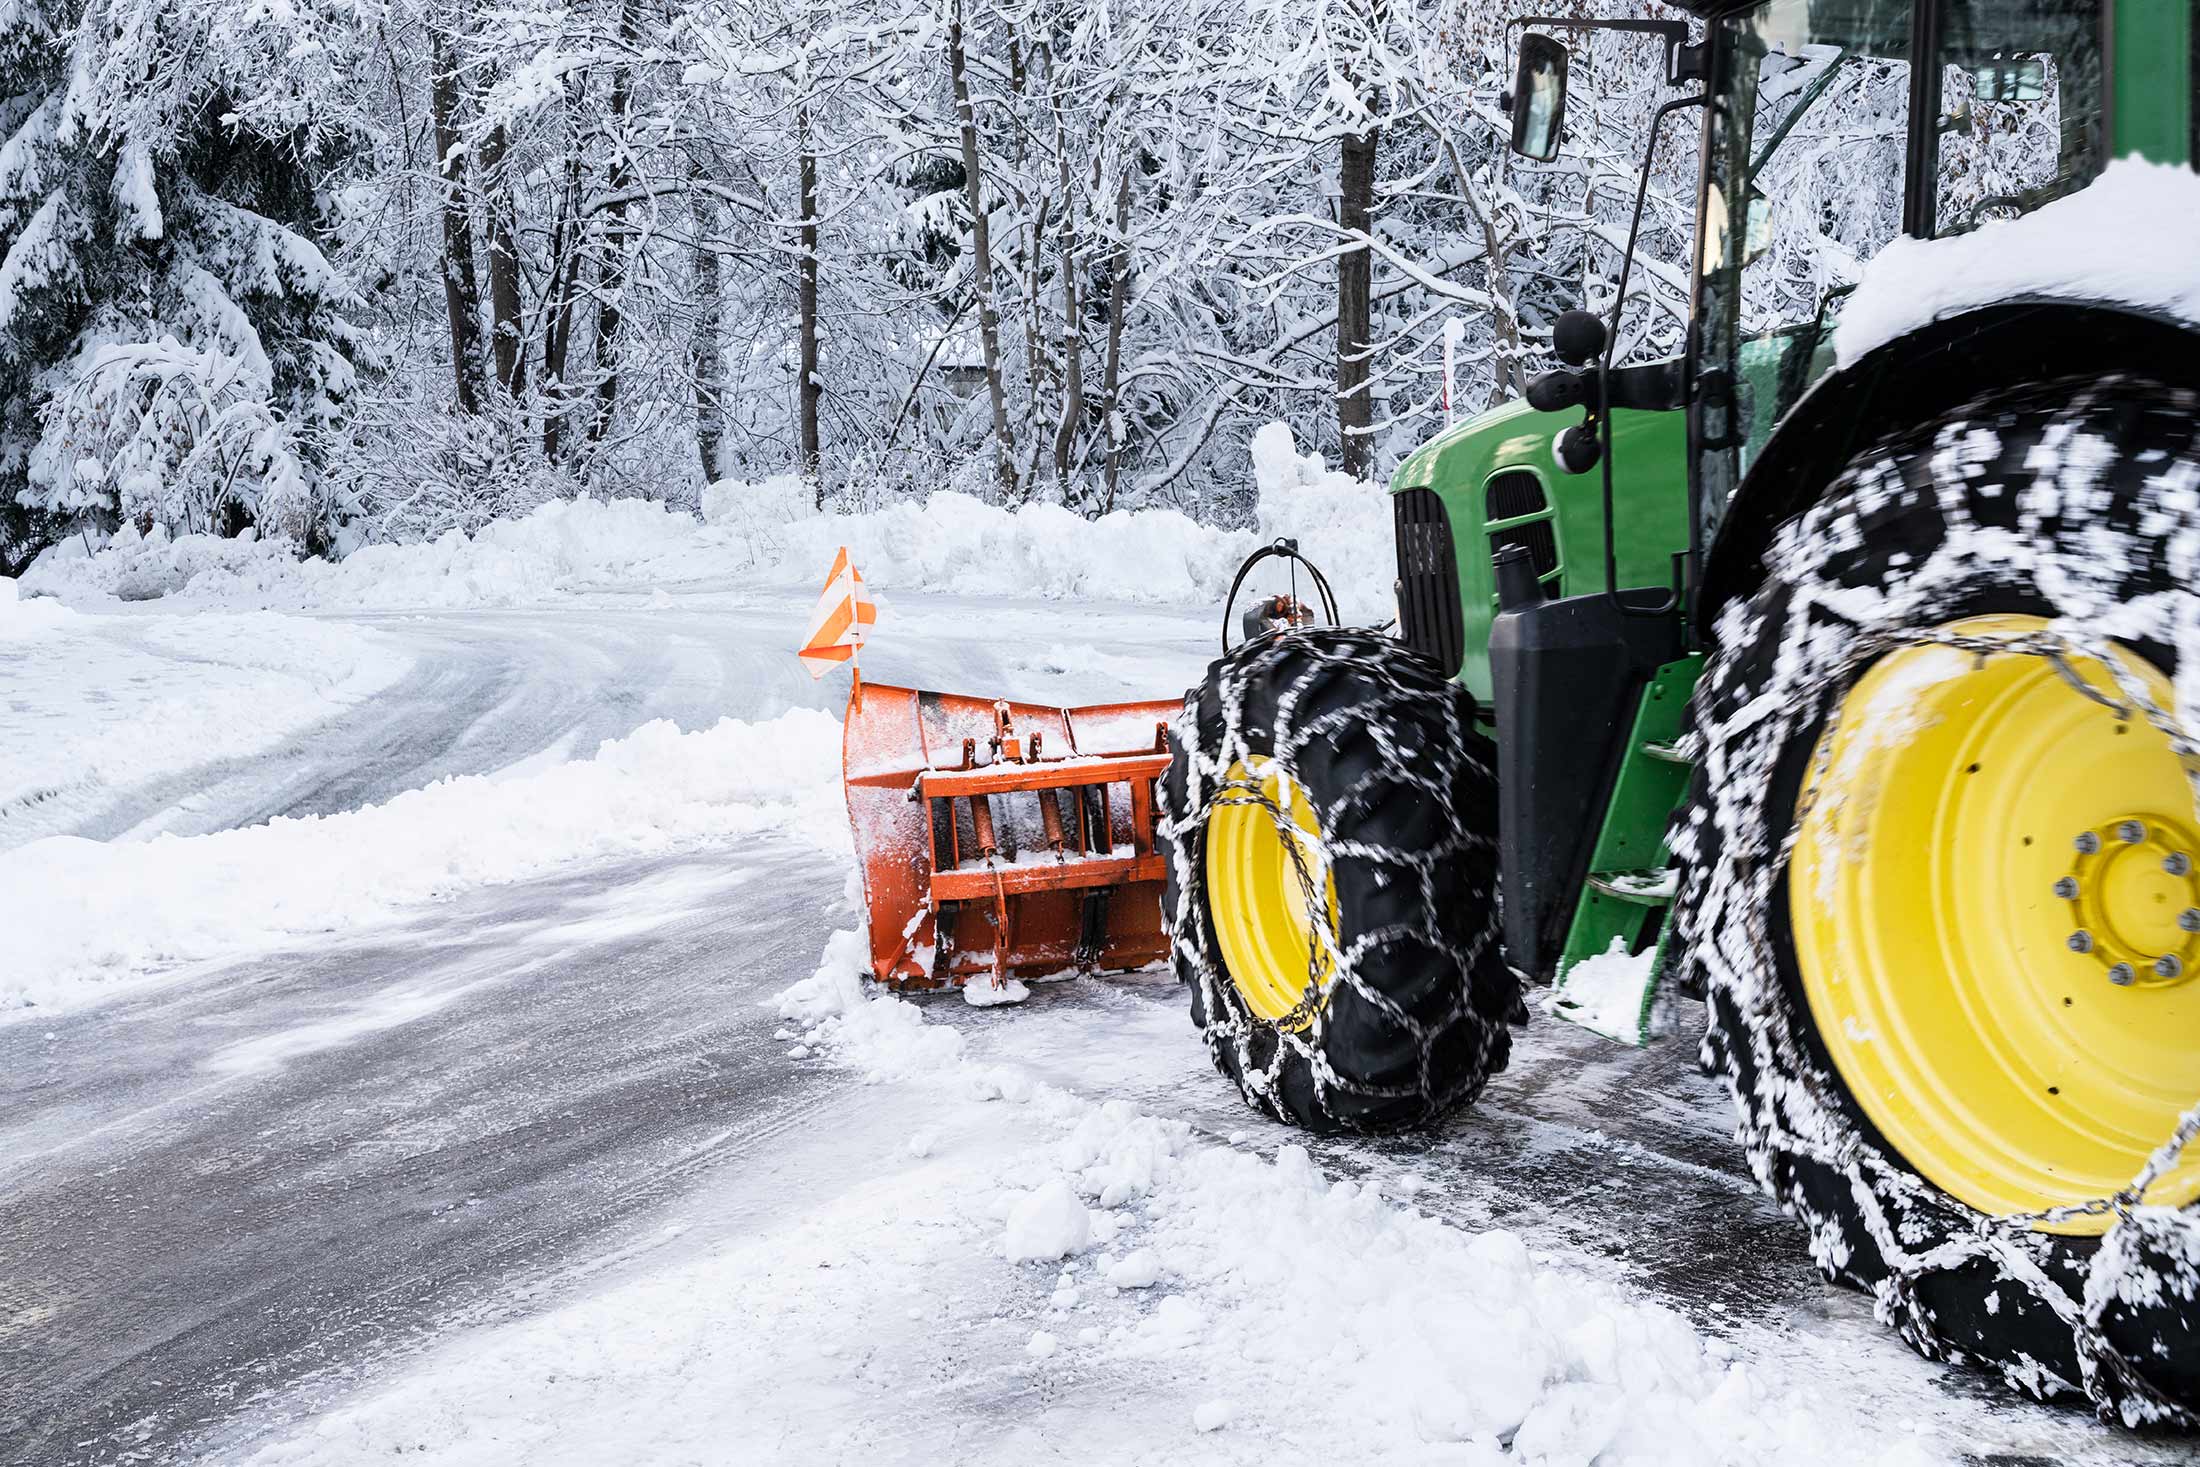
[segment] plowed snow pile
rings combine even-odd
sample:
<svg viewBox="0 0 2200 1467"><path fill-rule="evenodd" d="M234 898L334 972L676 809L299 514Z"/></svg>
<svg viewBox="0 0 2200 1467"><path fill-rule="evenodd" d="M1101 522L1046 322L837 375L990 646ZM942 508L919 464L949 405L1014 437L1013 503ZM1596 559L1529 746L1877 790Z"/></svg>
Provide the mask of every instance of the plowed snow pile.
<svg viewBox="0 0 2200 1467"><path fill-rule="evenodd" d="M240 955L293 936L330 933L369 922L411 904L529 877L578 860L674 851L776 827L791 828L836 850L847 846L839 783L839 723L823 713L799 709L758 725L729 720L689 734L662 720L602 746L595 755L530 774L452 778L343 815L290 818L212 834L122 844L52 836L0 854L0 932L8 933L8 959L0 968L0 1023L107 997L114 982L182 963Z"/></svg>
<svg viewBox="0 0 2200 1467"><path fill-rule="evenodd" d="M849 1179L778 1215L741 1203L738 1227L581 1300L458 1341L246 1460L254 1467L385 1460L548 1467L609 1461L1281 1463L1584 1467L1588 1464L1924 1464L1947 1459L1928 1428L1886 1420L1852 1391L1741 1362L1674 1312L1536 1255L1513 1232L1468 1232L1416 1210L1411 1191L1330 1179L1294 1144L1263 1154L1113 1100L1100 1105L978 1056L963 1034L862 983L860 936L835 936L817 974L779 997L790 1063L829 1058L878 1084L850 1113L916 1118L899 1125L855 1124L803 1165Z"/></svg>
<svg viewBox="0 0 2200 1467"><path fill-rule="evenodd" d="M1329 471L1319 455L1299 456L1282 424L1270 424L1252 440L1259 513L1254 530L1221 530L1168 510L1124 511L1089 519L1051 504L1006 510L954 492L858 514L817 514L807 488L791 477L706 490L702 520L648 501L556 501L467 537L454 532L430 544L367 546L341 561L301 560L280 543L124 532L94 554L74 540L47 552L24 577L25 591L71 599L154 598L196 606L351 609L443 608L532 604L602 587L735 579L746 585L805 585L820 581L837 547L847 545L875 589L1126 600L1168 605L1219 605L1237 565L1256 547L1281 535L1298 538L1340 591L1348 620L1388 619L1393 532L1381 487Z"/></svg>

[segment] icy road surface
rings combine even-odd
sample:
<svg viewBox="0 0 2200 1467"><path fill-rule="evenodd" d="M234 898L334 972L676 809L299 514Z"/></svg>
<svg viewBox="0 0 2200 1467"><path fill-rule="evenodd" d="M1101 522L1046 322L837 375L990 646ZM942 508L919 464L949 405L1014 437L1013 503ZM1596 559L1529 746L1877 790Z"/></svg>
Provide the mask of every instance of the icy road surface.
<svg viewBox="0 0 2200 1467"><path fill-rule="evenodd" d="M1033 1130L1020 1115L790 1053L769 998L813 970L833 931L850 926L844 859L780 833L711 852L602 863L466 894L381 925L190 970L57 1018L0 1025L0 1462L34 1467L136 1462L505 1462L1294 1461L1283 1401L1226 1401L1228 1360L1078 1350L1134 1293L1082 1291L955 1244L922 1193L878 1193L900 1175L990 1174ZM1481 1106L1433 1138L1309 1144L1314 1164L1469 1230L1508 1228L1546 1261L1666 1303L1743 1360L1806 1382L1883 1437L1916 1429L1932 1460L2015 1463L2190 1461L2188 1446L2105 1432L2082 1413L2015 1405L1974 1374L1921 1363L1870 1320L1862 1300L1821 1287L1795 1230L1760 1200L1727 1136L1727 1100L1693 1071L1691 1042L1632 1053L1539 1019ZM172 772L72 814L77 834L107 839L211 831L283 814L344 812L445 776L544 768L661 716L689 728L838 703L783 650L805 608L727 590L654 604L644 595L545 610L361 617L412 669L377 696L254 757ZM1172 984L1085 980L1042 988L1018 1010L924 1004L975 1056L1068 1091L1190 1124L1193 1142L1267 1156L1297 1138L1247 1112L1209 1067ZM869 663L873 678L1047 699L1174 692L1210 655L1213 615L905 596Z"/></svg>

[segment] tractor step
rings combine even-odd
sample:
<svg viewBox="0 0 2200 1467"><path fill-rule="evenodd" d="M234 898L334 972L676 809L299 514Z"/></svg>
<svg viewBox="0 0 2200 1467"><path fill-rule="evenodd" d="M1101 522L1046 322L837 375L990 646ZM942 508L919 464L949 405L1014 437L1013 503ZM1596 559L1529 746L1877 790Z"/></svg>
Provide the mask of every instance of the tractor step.
<svg viewBox="0 0 2200 1467"><path fill-rule="evenodd" d="M1587 883L1591 889L1620 901L1648 907L1669 905L1676 892L1677 870L1671 867L1657 869L1642 869L1589 874Z"/></svg>
<svg viewBox="0 0 2200 1467"><path fill-rule="evenodd" d="M1649 1015L1662 962L1658 959L1677 889L1677 872L1669 865L1665 828L1687 785L1692 760L1682 754L1682 727L1687 703L1701 669L1701 655L1693 654L1661 667L1642 691L1626 748L1632 750L1618 773L1558 963L1546 1011L1617 1041L1638 1046L1647 1042Z"/></svg>

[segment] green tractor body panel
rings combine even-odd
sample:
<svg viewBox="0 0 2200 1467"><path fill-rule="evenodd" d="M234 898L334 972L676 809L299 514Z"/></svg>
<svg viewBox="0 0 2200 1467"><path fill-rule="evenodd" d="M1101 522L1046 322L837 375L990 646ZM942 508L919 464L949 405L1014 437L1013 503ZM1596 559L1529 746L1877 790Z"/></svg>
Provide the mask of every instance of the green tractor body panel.
<svg viewBox="0 0 2200 1467"><path fill-rule="evenodd" d="M1547 595L1554 598L1604 590L1604 515L1601 473L1569 474L1552 456L1555 436L1579 420L1578 412L1539 412L1513 401L1457 424L1415 451L1392 476L1391 492L1429 491L1441 501L1449 525L1457 569L1458 595L1465 651L1456 674L1486 713L1493 699L1487 640L1498 607L1492 553L1508 542L1529 544ZM1617 570L1622 587L1670 585L1674 555L1687 549L1686 426L1683 413L1621 411L1614 414L1615 463L1614 496Z"/></svg>
<svg viewBox="0 0 2200 1467"><path fill-rule="evenodd" d="M2110 131L2113 156L2139 155L2157 163L2194 163L2194 100L2196 59L2193 8L2181 0L2159 0L2155 3L2118 4L2110 11Z"/></svg>

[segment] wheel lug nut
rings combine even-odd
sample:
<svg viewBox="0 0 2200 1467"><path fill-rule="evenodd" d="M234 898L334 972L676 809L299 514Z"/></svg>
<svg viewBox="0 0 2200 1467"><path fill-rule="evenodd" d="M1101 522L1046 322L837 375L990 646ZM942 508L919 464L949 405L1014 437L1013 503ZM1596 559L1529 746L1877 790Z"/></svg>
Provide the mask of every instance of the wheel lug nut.
<svg viewBox="0 0 2200 1467"><path fill-rule="evenodd" d="M2200 908L2188 908L2181 912L2178 919L2178 924L2181 930L2189 933L2200 932Z"/></svg>
<svg viewBox="0 0 2200 1467"><path fill-rule="evenodd" d="M2116 834L2121 841L2128 844L2138 844L2146 838L2146 826L2138 820L2124 820L2117 825Z"/></svg>
<svg viewBox="0 0 2200 1467"><path fill-rule="evenodd" d="M2163 859L2162 866L2164 871L2173 876L2183 876L2189 874L2192 868L2190 858L2184 852L2174 852Z"/></svg>
<svg viewBox="0 0 2200 1467"><path fill-rule="evenodd" d="M2067 940L2067 946L2074 952L2083 954L2091 952L2094 946L2094 939L2089 931L2081 929L2072 933Z"/></svg>
<svg viewBox="0 0 2200 1467"><path fill-rule="evenodd" d="M2108 974L2110 981L2117 986L2128 986L2135 982L2136 974L2131 964L2124 962L2118 962L2110 967Z"/></svg>
<svg viewBox="0 0 2200 1467"><path fill-rule="evenodd" d="M2097 853L2101 847L2101 842L2097 833L2089 830L2078 835L2074 842L2075 849L2081 854L2088 855Z"/></svg>
<svg viewBox="0 0 2200 1467"><path fill-rule="evenodd" d="M2166 954L2157 958L2153 965L2153 971L2159 976L2165 978L2176 978L2182 973L2183 965L2181 959L2176 954Z"/></svg>
<svg viewBox="0 0 2200 1467"><path fill-rule="evenodd" d="M2073 899L2079 894L2079 884L2074 877L2066 876L2057 880L2054 884L2053 891L2056 896L2066 900Z"/></svg>

